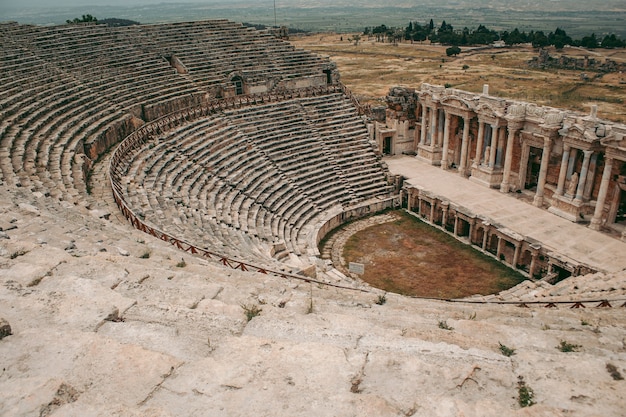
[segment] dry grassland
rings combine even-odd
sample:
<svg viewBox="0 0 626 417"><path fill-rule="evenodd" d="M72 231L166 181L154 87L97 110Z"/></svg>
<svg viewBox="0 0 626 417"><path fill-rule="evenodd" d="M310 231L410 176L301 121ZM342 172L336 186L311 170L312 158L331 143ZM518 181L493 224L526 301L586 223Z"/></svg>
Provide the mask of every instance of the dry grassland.
<svg viewBox="0 0 626 417"><path fill-rule="evenodd" d="M343 82L364 102L384 105L383 98L391 86L400 85L417 88L424 82L441 85L448 84L455 88L480 93L484 84L489 84L491 95L525 101L560 108L589 112L591 104L597 104L600 118L626 123L626 73L603 74L587 71L588 81L581 79L581 71L554 69L545 70L531 69L527 64L538 52L529 47L480 49L462 48L463 53L457 57L447 57L445 51L446 47L415 43L401 43L396 46L388 43L378 43L364 36L358 47L348 41L349 34L317 34L294 38L290 41L297 47L305 49L330 57L338 66ZM587 56L603 61L607 58L626 63L626 50L582 50L578 48L566 48L562 51L549 50L551 56Z"/></svg>

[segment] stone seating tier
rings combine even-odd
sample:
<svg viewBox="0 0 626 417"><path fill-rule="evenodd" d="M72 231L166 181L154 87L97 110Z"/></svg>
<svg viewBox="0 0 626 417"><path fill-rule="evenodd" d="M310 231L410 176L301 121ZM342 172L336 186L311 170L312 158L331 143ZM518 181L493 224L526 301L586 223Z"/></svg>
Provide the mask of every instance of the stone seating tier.
<svg viewBox="0 0 626 417"><path fill-rule="evenodd" d="M319 103L322 111L344 114L332 119L338 124L350 123L355 133L353 140L365 142L357 147L375 171L378 162L368 142L365 127L346 97L341 94L328 94L314 101L310 99L294 99L280 102L233 109L195 120L154 136L119 165L127 179L124 194L140 210L146 221L169 233L198 238L216 252L230 243L219 241L219 235L260 245L255 252L266 254L265 262L270 262L267 247L281 241L285 245L286 253L279 251L282 258L289 254L302 255L307 251L307 237L312 225L330 209L338 205L348 206L376 195L387 196L390 190L380 164L377 172L370 172L361 165L361 171L356 171L349 159L338 157L332 152L302 102L306 100L309 107ZM214 229L217 225L224 229L210 241L200 237L197 230ZM346 136L334 140L347 144L351 140ZM326 119L327 131L333 131L332 122ZM166 213L175 213L170 225ZM348 161L345 174L341 160Z"/></svg>

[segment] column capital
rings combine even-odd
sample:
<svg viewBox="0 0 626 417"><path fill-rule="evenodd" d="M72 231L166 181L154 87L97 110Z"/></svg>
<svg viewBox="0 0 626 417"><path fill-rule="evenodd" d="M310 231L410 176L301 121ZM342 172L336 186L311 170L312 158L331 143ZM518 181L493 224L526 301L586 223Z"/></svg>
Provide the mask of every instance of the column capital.
<svg viewBox="0 0 626 417"><path fill-rule="evenodd" d="M590 156L595 152L592 150L583 150L584 156L586 158L592 157Z"/></svg>

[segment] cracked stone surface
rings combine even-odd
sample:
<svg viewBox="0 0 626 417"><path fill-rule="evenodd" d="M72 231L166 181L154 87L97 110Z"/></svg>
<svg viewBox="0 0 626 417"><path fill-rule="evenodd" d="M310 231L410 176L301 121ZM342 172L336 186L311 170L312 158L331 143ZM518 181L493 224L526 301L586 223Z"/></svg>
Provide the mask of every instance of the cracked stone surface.
<svg viewBox="0 0 626 417"><path fill-rule="evenodd" d="M114 220L95 218L85 208L67 208L51 199L35 200L8 194L0 188L0 221L11 225L5 232L10 239L0 239L0 318L11 326L11 334L0 340L0 416L135 416L139 417L214 416L620 416L626 408L626 384L607 372L607 363L626 376L626 308L553 309L437 302L387 294L387 304L375 305L379 290L349 291L270 276L233 270L184 254L187 267L176 267L182 252ZM517 402L519 375L533 389L535 405L522 409ZM616 290L617 279L589 282L579 277L569 285L588 286L597 292ZM261 313L248 321L242 308L242 304L259 306ZM582 346L577 352L564 353L555 348L563 341ZM510 358L500 353L499 343L516 350ZM444 319L452 330L437 327ZM568 295L553 291L553 297Z"/></svg>

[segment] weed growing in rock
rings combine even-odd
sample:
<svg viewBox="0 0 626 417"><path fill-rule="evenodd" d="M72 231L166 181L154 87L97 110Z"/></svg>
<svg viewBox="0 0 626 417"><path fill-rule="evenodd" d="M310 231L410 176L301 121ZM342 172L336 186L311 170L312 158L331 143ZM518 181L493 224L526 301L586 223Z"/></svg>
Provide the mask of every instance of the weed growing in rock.
<svg viewBox="0 0 626 417"><path fill-rule="evenodd" d="M509 357L515 354L515 350L517 349L507 347L499 342L499 348L502 354L505 356Z"/></svg>
<svg viewBox="0 0 626 417"><path fill-rule="evenodd" d="M579 350L582 346L581 345L571 344L565 341L561 341L559 346L555 347L558 349L562 352L568 353L569 352L575 352Z"/></svg>
<svg viewBox="0 0 626 417"><path fill-rule="evenodd" d="M176 268L177 267L181 268L186 267L187 264L186 263L184 259L185 258L181 258L181 261L176 264Z"/></svg>
<svg viewBox="0 0 626 417"><path fill-rule="evenodd" d="M14 259L20 256L22 256L29 252L23 249L18 249L10 254L10 259Z"/></svg>
<svg viewBox="0 0 626 417"><path fill-rule="evenodd" d="M438 322L438 326L440 329L449 330L453 330L453 327L450 327L445 320L441 320Z"/></svg>
<svg viewBox="0 0 626 417"><path fill-rule="evenodd" d="M607 363L606 366L606 368L609 373L614 380L622 380L624 379L620 372L619 371L613 364Z"/></svg>
<svg viewBox="0 0 626 417"><path fill-rule="evenodd" d="M258 316L262 311L262 309L258 307L259 306L253 304L253 305L242 304L241 306L244 311L245 315L246 315L247 321L251 321L254 317Z"/></svg>
<svg viewBox="0 0 626 417"><path fill-rule="evenodd" d="M387 301L386 296L384 293L383 295L379 295L375 303L379 305L384 305L386 302Z"/></svg>
<svg viewBox="0 0 626 417"><path fill-rule="evenodd" d="M476 319L477 315L476 312L474 312L468 316L468 320L472 320L472 321Z"/></svg>
<svg viewBox="0 0 626 417"><path fill-rule="evenodd" d="M529 407L535 404L534 398L534 394L533 389L527 386L522 376L518 376L518 402L521 407Z"/></svg>
<svg viewBox="0 0 626 417"><path fill-rule="evenodd" d="M139 256L139 258L144 259L149 259L151 255L150 251L148 251L146 250L143 254Z"/></svg>

